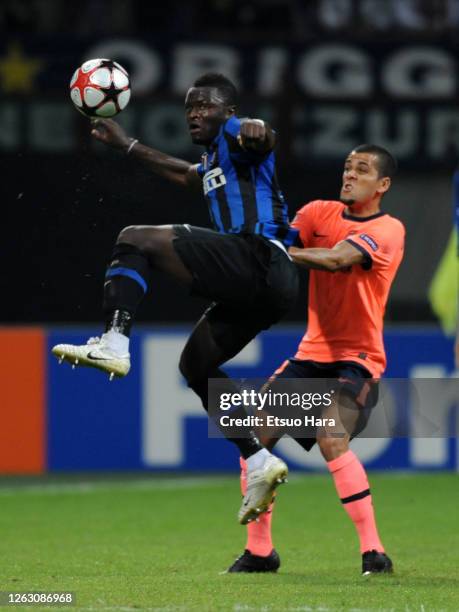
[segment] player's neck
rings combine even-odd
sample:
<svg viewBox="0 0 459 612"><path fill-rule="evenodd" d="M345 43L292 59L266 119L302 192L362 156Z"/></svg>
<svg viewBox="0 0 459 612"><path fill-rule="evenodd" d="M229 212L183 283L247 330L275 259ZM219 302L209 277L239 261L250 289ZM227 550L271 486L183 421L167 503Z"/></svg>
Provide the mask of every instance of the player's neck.
<svg viewBox="0 0 459 612"><path fill-rule="evenodd" d="M372 216L381 213L380 205L380 201L370 201L372 202L360 203L356 202L351 206L349 206L346 212L350 215L355 217L359 217L363 218Z"/></svg>

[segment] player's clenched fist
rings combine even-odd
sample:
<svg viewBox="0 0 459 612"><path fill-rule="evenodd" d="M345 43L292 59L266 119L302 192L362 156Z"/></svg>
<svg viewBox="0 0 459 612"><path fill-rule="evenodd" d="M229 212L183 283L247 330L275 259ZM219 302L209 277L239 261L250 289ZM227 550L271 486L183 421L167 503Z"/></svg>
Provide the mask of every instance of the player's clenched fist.
<svg viewBox="0 0 459 612"><path fill-rule="evenodd" d="M265 124L265 122L259 119L242 119L240 131L238 138L239 144L246 149L253 149L262 152L269 150L274 146L274 135L270 127Z"/></svg>
<svg viewBox="0 0 459 612"><path fill-rule="evenodd" d="M96 139L105 144L120 149L127 149L132 141L131 137L128 137L124 129L115 121L111 119L96 119L92 121L92 126L91 133Z"/></svg>

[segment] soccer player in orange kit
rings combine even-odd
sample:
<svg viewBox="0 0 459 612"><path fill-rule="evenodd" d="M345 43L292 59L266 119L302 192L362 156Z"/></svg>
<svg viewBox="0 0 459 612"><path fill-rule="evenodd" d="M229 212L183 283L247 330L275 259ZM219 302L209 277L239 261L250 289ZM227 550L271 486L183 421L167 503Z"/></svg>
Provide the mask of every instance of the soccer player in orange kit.
<svg viewBox="0 0 459 612"><path fill-rule="evenodd" d="M309 286L308 325L295 357L285 361L270 380L270 388L281 378L318 378L337 379L341 385L335 408L339 414L346 413L348 433L343 436L318 435L314 438L295 439L307 451L317 442L331 474L340 500L355 526L359 537L363 574L392 572L392 562L386 554L378 534L367 475L356 455L349 448L350 439L362 430L361 417L368 414L377 401L377 380L384 372L386 360L383 342L383 317L390 288L403 256L405 231L402 222L380 210L381 200L390 187L397 163L388 151L375 145L359 145L347 156L344 167L340 201L313 200L299 210L292 224L298 230L302 248L290 247L289 252L296 264L310 269ZM280 567L280 559L272 544L271 531L272 507L256 521L248 524L248 538L245 550L227 572L274 572ZM272 448L283 432L275 437L260 439L267 448ZM241 489L245 489L245 461L241 459Z"/></svg>

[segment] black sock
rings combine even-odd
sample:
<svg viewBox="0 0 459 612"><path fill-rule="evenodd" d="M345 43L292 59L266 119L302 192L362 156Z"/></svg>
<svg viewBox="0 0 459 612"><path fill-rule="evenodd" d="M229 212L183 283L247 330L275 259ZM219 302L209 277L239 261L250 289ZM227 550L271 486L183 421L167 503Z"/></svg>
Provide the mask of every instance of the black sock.
<svg viewBox="0 0 459 612"><path fill-rule="evenodd" d="M130 336L131 327L133 322L132 317L129 311L121 309L114 311L107 317L105 327L105 332L112 330L122 334L128 337Z"/></svg>
<svg viewBox="0 0 459 612"><path fill-rule="evenodd" d="M227 440L233 443L237 446L242 457L246 459L263 448L253 430L249 428L246 429L246 437L242 438L232 436L232 427L221 427L216 421L216 424ZM234 385L226 374L221 369L215 369L209 373L207 378L188 383L189 386L200 398L204 408L208 413L208 378L226 378L228 382L228 388L231 393L239 392L239 389ZM243 407L237 407L231 411L231 418L244 418L248 416Z"/></svg>
<svg viewBox="0 0 459 612"><path fill-rule="evenodd" d="M120 243L115 246L110 264L107 270L104 290L103 309L106 315L106 330L115 329L128 336L137 308L148 288L150 273L150 267L146 256L136 247L129 244Z"/></svg>

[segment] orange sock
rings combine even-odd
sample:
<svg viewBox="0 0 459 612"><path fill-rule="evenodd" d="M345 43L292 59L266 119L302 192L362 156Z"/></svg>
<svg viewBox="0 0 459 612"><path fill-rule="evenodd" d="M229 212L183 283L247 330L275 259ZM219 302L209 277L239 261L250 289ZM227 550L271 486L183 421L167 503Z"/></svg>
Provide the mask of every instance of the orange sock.
<svg viewBox="0 0 459 612"><path fill-rule="evenodd" d="M337 492L346 511L354 523L359 536L361 553L371 550L375 550L379 552L384 552L384 548L378 535L367 475L360 461L352 451L350 449L344 454L326 464L332 474Z"/></svg>
<svg viewBox="0 0 459 612"><path fill-rule="evenodd" d="M246 547L253 555L262 556L268 556L273 549L271 530L272 511L274 503L272 503L267 512L260 515L258 521L250 522L247 526L247 540ZM246 461L240 457L241 474L240 481L242 494L245 495L246 491L246 476L247 470Z"/></svg>

